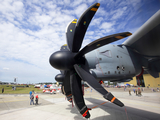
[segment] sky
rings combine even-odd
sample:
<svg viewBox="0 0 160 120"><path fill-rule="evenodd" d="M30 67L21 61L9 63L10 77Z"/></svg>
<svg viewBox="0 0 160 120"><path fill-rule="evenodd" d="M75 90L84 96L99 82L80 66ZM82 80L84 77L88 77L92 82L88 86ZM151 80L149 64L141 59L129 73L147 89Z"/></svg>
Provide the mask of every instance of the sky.
<svg viewBox="0 0 160 120"><path fill-rule="evenodd" d="M160 9L160 0L95 0L41 0L0 0L0 81L5 82L14 82L14 78L16 78L18 83L28 83L51 82L55 82L55 76L61 72L51 67L49 63L49 58L52 53L58 51L62 45L66 44L66 40L65 31L68 23L74 19L78 20L84 11L93 4L99 1L100 6L97 12L93 18L89 26L83 41L82 48L86 45L95 40L102 37L113 34L123 32L131 32L133 33L151 17L155 13ZM119 44L123 43L126 39L121 40L113 43L114 44Z"/></svg>

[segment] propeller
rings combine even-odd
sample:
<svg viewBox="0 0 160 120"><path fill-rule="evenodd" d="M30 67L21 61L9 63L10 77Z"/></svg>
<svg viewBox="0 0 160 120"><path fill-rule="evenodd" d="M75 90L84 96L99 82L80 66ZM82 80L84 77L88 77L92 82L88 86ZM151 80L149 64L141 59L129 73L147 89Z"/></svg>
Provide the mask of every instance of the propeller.
<svg viewBox="0 0 160 120"><path fill-rule="evenodd" d="M131 35L131 33L127 32L110 35L99 39L92 42L79 51L81 47L85 33L94 15L98 9L100 5L99 3L95 3L84 12L78 21L78 23L76 19L72 20L67 27L66 32L67 46L65 45L61 47L61 50L56 52L51 55L49 60L52 67L65 72L61 72L61 74L56 76L56 80L57 80L61 79L63 83L62 88L63 93L67 96L68 100L73 99L77 108L82 115L83 117L88 118L90 117L90 114L84 100L82 90L81 80L85 81L92 87L96 90L103 95L104 98L121 107L125 105L124 104L116 98L109 92L102 87L94 77L90 74L88 65L85 63L85 59L84 55L89 52L102 46L121 39L123 38Z"/></svg>
<svg viewBox="0 0 160 120"><path fill-rule="evenodd" d="M70 84L70 71L68 70L60 70L61 74L56 75L55 77L56 81L61 82L63 82L61 88L62 94L64 94L69 102L72 102L72 96ZM61 51L68 51L67 46L68 45L63 45L60 50Z"/></svg>

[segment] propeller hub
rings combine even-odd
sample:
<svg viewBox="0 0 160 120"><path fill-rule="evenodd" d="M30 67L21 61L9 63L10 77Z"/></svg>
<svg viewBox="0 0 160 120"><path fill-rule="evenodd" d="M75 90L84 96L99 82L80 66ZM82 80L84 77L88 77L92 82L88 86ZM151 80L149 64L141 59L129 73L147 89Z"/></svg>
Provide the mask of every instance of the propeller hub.
<svg viewBox="0 0 160 120"><path fill-rule="evenodd" d="M58 82L63 82L65 78L65 75L63 74L58 74L57 76L56 74L55 80Z"/></svg>
<svg viewBox="0 0 160 120"><path fill-rule="evenodd" d="M60 70L68 70L72 69L74 64L75 64L75 62L74 58L75 54L69 51L58 51L54 53L50 56L50 57L49 61L52 67L53 67Z"/></svg>

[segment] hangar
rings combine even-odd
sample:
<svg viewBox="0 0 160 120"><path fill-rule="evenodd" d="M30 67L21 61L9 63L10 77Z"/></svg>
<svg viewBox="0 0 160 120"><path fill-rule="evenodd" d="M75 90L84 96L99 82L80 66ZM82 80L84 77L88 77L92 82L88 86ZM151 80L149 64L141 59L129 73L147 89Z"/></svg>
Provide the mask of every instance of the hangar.
<svg viewBox="0 0 160 120"><path fill-rule="evenodd" d="M137 77L133 77L133 78L134 79L129 82L125 82L125 84L129 83L127 84L133 84L135 86L139 85L143 87L160 87L160 77L157 78L152 77L150 74L143 74L143 75L139 77L139 81ZM160 72L159 75L160 76Z"/></svg>

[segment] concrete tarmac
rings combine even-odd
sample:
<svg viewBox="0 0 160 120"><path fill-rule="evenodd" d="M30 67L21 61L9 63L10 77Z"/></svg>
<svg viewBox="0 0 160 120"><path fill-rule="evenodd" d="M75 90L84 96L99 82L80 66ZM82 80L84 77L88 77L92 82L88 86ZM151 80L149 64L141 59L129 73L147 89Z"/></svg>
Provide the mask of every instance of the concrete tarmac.
<svg viewBox="0 0 160 120"><path fill-rule="evenodd" d="M105 100L100 94L93 90L91 92L90 88L85 91L85 97L84 95L86 105L90 108L97 106L97 107L91 110L90 113L91 115L90 120L160 120L160 92L152 92L150 91L146 92L142 92L142 96L136 96L135 93L131 92L132 94L133 95L129 95L128 90L124 91L123 89L113 88L112 88L107 89L116 97L120 100L125 104L125 107L120 107L110 102ZM67 101L64 96L60 93L58 94L39 94L39 105L30 105L30 103L29 94L13 95L1 94L0 97L0 119L3 120L33 120L31 119L38 120L86 120L79 113L75 106L72 109L72 104ZM104 102L106 102L105 104L101 105L100 104Z"/></svg>

